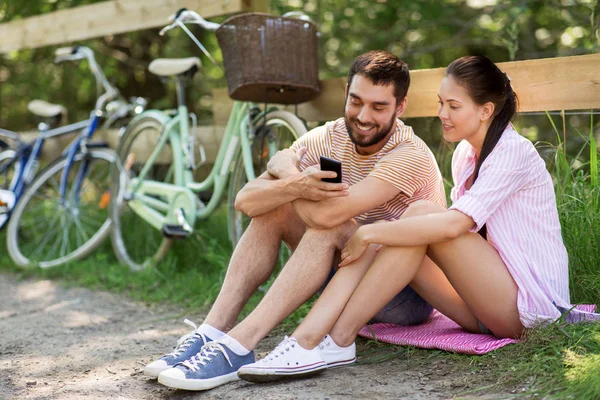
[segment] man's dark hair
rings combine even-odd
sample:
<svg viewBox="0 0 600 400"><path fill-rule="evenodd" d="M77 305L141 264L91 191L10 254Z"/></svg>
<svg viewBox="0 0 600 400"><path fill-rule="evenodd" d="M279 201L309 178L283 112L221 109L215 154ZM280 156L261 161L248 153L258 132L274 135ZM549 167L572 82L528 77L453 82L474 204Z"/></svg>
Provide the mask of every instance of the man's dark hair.
<svg viewBox="0 0 600 400"><path fill-rule="evenodd" d="M410 83L410 78L408 66L396 56L389 52L381 50L373 50L358 56L351 67L348 74L348 86L351 85L353 77L358 74L367 78L375 85L383 85L394 84L394 93L397 103L401 102L406 96Z"/></svg>

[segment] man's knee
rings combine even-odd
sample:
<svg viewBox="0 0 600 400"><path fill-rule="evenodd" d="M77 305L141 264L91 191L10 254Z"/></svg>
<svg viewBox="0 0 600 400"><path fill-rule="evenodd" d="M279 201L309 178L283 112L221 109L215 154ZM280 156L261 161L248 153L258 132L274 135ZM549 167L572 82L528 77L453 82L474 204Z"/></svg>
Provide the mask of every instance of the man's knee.
<svg viewBox="0 0 600 400"><path fill-rule="evenodd" d="M273 224L283 224L291 218L289 217L295 216L295 214L291 205L292 204L284 204L270 211L252 218L252 222L256 224L263 223L272 225Z"/></svg>
<svg viewBox="0 0 600 400"><path fill-rule="evenodd" d="M357 229L359 225L353 218L343 223L331 228L326 228L322 229L318 228L309 228L306 233L307 237L313 238L317 240L321 243L332 245L337 249L341 250L347 241Z"/></svg>
<svg viewBox="0 0 600 400"><path fill-rule="evenodd" d="M249 228L263 232L267 232L276 234L294 250L302 237L306 229L305 223L297 216L291 204L285 204L268 212L252 218Z"/></svg>
<svg viewBox="0 0 600 400"><path fill-rule="evenodd" d="M442 212L447 210L445 208L433 202L426 200L418 200L412 203L411 203L402 216L405 217L429 214Z"/></svg>

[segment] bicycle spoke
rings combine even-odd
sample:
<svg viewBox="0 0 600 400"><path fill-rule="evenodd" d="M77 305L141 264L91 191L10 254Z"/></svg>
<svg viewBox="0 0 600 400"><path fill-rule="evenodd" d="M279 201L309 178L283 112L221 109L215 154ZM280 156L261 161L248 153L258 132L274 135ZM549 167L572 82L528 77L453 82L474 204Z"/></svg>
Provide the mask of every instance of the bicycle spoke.
<svg viewBox="0 0 600 400"><path fill-rule="evenodd" d="M32 259L37 259L41 253L42 250L46 245L52 236L47 232L42 241L35 250L32 255ZM57 214L50 224L49 225L50 227L55 226L55 225L61 217L61 214Z"/></svg>
<svg viewBox="0 0 600 400"><path fill-rule="evenodd" d="M66 246L68 242L68 230L71 228L63 226L62 231L62 237L63 239L61 243L59 255L62 257L63 256L66 254Z"/></svg>
<svg viewBox="0 0 600 400"><path fill-rule="evenodd" d="M73 259L78 248L98 244L102 237L96 234L103 228L108 217L108 212L102 202L107 202L100 197L110 189L110 176L108 172L113 158L107 151L93 151L85 162L89 162L84 179L80 182L81 188L77 190L77 178L83 167L82 155L78 155L70 168L66 183L67 190L64 205L60 196L60 180L67 162L65 157L57 163L51 164L31 185L24 194L24 209L20 210L19 221L16 234L10 237L17 237L14 247L18 249L17 255L23 265L34 262L43 267L49 267ZM105 228L101 233L109 233Z"/></svg>
<svg viewBox="0 0 600 400"><path fill-rule="evenodd" d="M86 232L81 230L81 228L80 224L76 218L75 223L76 228L75 233L75 238L77 247L75 248L78 248L84 244L88 239L86 239L85 233Z"/></svg>
<svg viewBox="0 0 600 400"><path fill-rule="evenodd" d="M104 222L105 218L102 219L102 221L95 219L93 217L80 213L79 218L81 220L84 222L94 224L98 229Z"/></svg>
<svg viewBox="0 0 600 400"><path fill-rule="evenodd" d="M55 190L57 194L60 194L60 186L52 176L48 181L52 186Z"/></svg>

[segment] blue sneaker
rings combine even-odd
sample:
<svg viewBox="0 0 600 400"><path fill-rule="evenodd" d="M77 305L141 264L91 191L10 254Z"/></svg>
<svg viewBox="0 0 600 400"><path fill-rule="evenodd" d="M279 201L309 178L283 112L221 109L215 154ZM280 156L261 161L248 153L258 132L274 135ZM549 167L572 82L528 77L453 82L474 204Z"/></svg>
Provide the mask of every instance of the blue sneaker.
<svg viewBox="0 0 600 400"><path fill-rule="evenodd" d="M163 371L158 378L158 382L168 387L187 390L208 390L232 381L239 380L237 372L240 367L254 362L254 352L250 351L247 355L241 356L232 351L228 345L230 342L230 338L226 337L218 341L210 342L203 346L200 352L193 357L177 365L173 368Z"/></svg>
<svg viewBox="0 0 600 400"><path fill-rule="evenodd" d="M192 357L200 351L203 345L213 340L212 339L198 332L196 324L189 320L185 319L184 322L193 328L193 331L181 337L177 342L175 349L171 352L165 355L159 359L147 365L144 369L144 375L156 378L158 377L160 373L175 366L175 364L182 362Z"/></svg>

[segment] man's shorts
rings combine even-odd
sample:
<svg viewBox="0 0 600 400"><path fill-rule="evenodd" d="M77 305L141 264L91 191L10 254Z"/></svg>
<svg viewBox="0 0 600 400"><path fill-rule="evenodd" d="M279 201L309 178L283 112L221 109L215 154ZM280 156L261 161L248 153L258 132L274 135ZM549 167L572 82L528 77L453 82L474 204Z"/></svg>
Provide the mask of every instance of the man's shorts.
<svg viewBox="0 0 600 400"><path fill-rule="evenodd" d="M433 311L433 307L419 296L410 286L407 286L401 291L373 317L370 323L382 322L405 326L412 325L416 325L425 322ZM319 295L332 278L335 273L335 268L332 268L329 277L319 293Z"/></svg>

